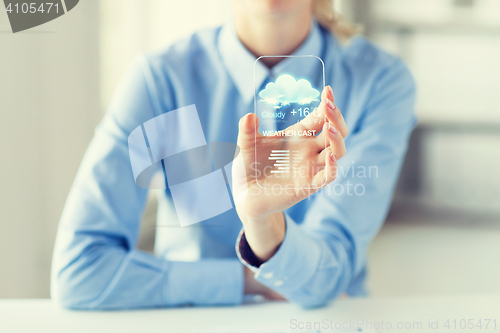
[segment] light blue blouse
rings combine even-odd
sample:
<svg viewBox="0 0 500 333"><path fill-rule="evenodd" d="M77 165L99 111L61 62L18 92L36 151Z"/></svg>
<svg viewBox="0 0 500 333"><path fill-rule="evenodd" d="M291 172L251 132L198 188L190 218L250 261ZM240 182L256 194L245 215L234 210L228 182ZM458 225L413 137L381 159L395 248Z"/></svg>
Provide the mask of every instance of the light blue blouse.
<svg viewBox="0 0 500 333"><path fill-rule="evenodd" d="M59 226L53 261L51 287L53 297L65 307L85 309L106 309L198 305L240 304L244 297L243 263L249 265L239 251L241 223L234 209L190 227L180 228L177 222L169 189L160 192L155 255L136 250L141 221L148 191L135 184L130 162L127 139L131 131L152 118L181 107L195 104L207 142L236 142L239 118L254 111L254 58L237 38L232 23L222 27L199 32L157 53L141 56L123 79L85 155L70 193ZM321 306L341 294L364 295L368 248L385 219L415 120L414 111L415 85L410 73L401 60L382 51L362 37L355 37L346 46L314 21L309 37L294 54L319 56L324 61L326 81L333 89L337 105L343 114L350 132L346 139L347 154L340 160L337 179L321 191L287 210L285 239L275 255L259 267L253 267L256 279L293 302L305 307ZM271 70L261 66L256 69L256 84L286 71L288 66L294 66L294 57L281 62Z"/></svg>

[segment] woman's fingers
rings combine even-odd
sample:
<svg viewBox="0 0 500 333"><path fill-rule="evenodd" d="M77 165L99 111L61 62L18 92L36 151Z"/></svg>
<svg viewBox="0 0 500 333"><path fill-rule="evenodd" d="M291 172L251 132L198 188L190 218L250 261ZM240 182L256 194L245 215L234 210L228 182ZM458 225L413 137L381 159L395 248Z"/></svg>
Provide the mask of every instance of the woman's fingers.
<svg viewBox="0 0 500 333"><path fill-rule="evenodd" d="M336 178L337 170L337 161L331 147L328 147L322 152L325 163L325 167L317 173L315 174L312 180L312 186L316 188L322 188L328 184Z"/></svg>
<svg viewBox="0 0 500 333"><path fill-rule="evenodd" d="M318 166L323 166L325 165L326 157L328 150L328 149L324 148L326 149L322 150L320 154L318 154L316 162ZM320 167L321 168L317 170L319 170L322 168Z"/></svg>
<svg viewBox="0 0 500 333"><path fill-rule="evenodd" d="M346 153L346 149L344 139L342 135L339 130L338 130L331 124L326 124L327 130L326 128L327 136L327 137L330 142L330 146L337 160L343 157Z"/></svg>
<svg viewBox="0 0 500 333"><path fill-rule="evenodd" d="M342 158L346 153L345 141L341 134L333 125L329 123L325 123L323 127L322 132L315 138L317 147L321 152L318 156L317 164L324 164L324 159L323 155L325 148L330 147L335 155L336 159Z"/></svg>
<svg viewBox="0 0 500 333"><path fill-rule="evenodd" d="M318 151L322 151L327 147L331 144L330 143L328 139L328 134L327 132L329 123L325 123L322 128L322 131L314 138Z"/></svg>
<svg viewBox="0 0 500 333"><path fill-rule="evenodd" d="M325 94L325 98L322 100L322 104L325 104L325 114L329 122L333 124L340 132L344 139L348 134L348 129L342 114L338 108L335 104L335 101L332 88L328 85L325 89L327 90Z"/></svg>
<svg viewBox="0 0 500 333"><path fill-rule="evenodd" d="M310 110L308 115L297 124L298 125L305 129L311 130L315 130L319 132L325 123L325 119L338 129L344 139L348 134L348 129L342 114L335 104L335 100L331 86L326 86L323 90L321 96L321 102L316 111ZM297 126L295 124L291 127Z"/></svg>

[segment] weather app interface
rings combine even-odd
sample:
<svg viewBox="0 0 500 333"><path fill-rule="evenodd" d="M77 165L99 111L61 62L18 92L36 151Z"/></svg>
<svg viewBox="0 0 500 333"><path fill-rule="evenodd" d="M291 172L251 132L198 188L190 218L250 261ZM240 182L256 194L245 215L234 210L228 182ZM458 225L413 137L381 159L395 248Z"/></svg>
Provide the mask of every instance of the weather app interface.
<svg viewBox="0 0 500 333"><path fill-rule="evenodd" d="M258 184L264 188L282 189L285 185L288 188L312 188L311 179L323 166L317 160L317 152L327 146L325 142L323 147L319 147L316 136L321 132L324 116L318 112L321 96L325 83L323 62L320 58L313 56L287 56L279 57L272 56L268 58L281 58L278 64L274 67L268 80L259 86L256 79L255 94L255 113L259 119L259 125L257 131L255 172ZM255 74L264 65L265 57L261 57L256 62Z"/></svg>

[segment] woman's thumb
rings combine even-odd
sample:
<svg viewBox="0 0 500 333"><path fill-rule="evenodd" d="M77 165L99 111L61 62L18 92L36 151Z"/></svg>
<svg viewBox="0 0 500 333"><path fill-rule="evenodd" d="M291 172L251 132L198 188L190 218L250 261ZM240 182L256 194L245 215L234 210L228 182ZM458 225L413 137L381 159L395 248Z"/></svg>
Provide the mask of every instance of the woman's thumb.
<svg viewBox="0 0 500 333"><path fill-rule="evenodd" d="M239 123L239 131L237 143L239 147L243 149L253 147L255 144L256 135L259 136L258 129L258 118L254 113L249 113L242 117Z"/></svg>

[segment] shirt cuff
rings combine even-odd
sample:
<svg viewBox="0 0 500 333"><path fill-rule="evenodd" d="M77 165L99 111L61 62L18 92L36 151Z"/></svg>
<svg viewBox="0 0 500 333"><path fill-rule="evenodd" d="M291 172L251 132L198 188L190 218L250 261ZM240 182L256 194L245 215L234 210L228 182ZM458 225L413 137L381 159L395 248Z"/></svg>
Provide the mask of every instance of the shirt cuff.
<svg viewBox="0 0 500 333"><path fill-rule="evenodd" d="M297 291L313 277L319 264L321 253L319 244L311 237L301 230L291 217L285 213L286 230L284 239L277 252L267 261L262 263L255 255L248 244L244 235L244 230L242 229L237 240L236 246L236 250L238 257L242 262L245 265L255 273L255 279L262 284L285 296Z"/></svg>
<svg viewBox="0 0 500 333"><path fill-rule="evenodd" d="M204 260L196 262L169 262L168 273L165 288L165 299L167 304L172 306L187 305L235 305L243 303L244 285L244 274L242 264L236 259L217 259L212 260Z"/></svg>

